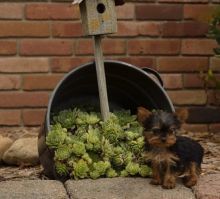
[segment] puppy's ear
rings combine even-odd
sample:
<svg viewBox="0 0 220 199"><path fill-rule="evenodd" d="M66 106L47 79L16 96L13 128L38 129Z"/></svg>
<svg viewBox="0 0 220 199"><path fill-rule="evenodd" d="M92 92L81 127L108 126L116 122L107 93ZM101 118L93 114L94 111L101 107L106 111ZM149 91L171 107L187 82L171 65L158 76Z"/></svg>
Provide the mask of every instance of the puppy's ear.
<svg viewBox="0 0 220 199"><path fill-rule="evenodd" d="M150 111L143 107L138 107L137 110L137 119L140 124L144 125L144 124L148 118L149 118L152 113Z"/></svg>
<svg viewBox="0 0 220 199"><path fill-rule="evenodd" d="M177 109L175 114L180 122L183 123L188 119L189 114L188 110L184 108L179 108L181 109Z"/></svg>

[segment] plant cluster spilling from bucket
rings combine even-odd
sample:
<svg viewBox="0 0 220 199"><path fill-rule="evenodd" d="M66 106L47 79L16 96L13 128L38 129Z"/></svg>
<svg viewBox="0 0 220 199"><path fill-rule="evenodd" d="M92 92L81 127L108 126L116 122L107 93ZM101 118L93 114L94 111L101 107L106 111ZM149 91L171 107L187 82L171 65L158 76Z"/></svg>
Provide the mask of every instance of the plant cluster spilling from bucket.
<svg viewBox="0 0 220 199"><path fill-rule="evenodd" d="M86 112L76 108L61 111L56 115L53 118L51 129L46 138L46 143L49 148L53 150L55 154L54 157L56 172L59 176L77 179L90 178L95 179L102 177L133 176L140 176L145 177L150 175L151 169L144 163L144 144L143 129L138 122L135 115L131 115L129 111L118 111L110 114L109 118L106 122L102 122L100 113L92 112Z"/></svg>

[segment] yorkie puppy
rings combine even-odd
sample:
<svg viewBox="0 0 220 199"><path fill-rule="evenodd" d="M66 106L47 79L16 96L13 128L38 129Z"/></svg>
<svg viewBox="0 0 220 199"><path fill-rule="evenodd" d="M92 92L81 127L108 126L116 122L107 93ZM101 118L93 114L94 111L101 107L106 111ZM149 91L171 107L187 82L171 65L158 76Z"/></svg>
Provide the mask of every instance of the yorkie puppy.
<svg viewBox="0 0 220 199"><path fill-rule="evenodd" d="M180 175L185 175L183 182L186 187L190 187L194 186L197 182L198 177L201 171L201 165L203 157L204 151L201 145L193 140L189 138L181 136L177 136L176 133L180 128L183 121L187 119L188 113L186 110L180 110L179 113L171 113L160 110L150 112L150 111L142 107L138 107L137 116L139 122L143 125L144 129L144 134L146 142L146 161L150 163L152 168L152 177L151 184L158 185L162 185L163 188L170 189L174 188L176 183L176 178Z"/></svg>

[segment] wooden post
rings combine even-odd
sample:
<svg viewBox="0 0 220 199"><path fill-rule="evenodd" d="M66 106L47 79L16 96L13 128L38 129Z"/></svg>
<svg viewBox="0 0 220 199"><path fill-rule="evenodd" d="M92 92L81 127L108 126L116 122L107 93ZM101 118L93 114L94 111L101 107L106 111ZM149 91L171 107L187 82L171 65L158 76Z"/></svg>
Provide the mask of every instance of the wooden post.
<svg viewBox="0 0 220 199"><path fill-rule="evenodd" d="M92 35L94 40L95 59L98 87L99 91L100 107L103 120L105 121L108 119L109 111L109 107L107 91L105 72L103 56L101 45L101 35L113 33L117 32L117 21L115 8L115 4L114 0L84 0L80 5L81 14L83 26L83 28L85 35Z"/></svg>
<svg viewBox="0 0 220 199"><path fill-rule="evenodd" d="M104 64L103 59L103 54L101 46L101 35L96 35L98 36L94 36L94 42L95 58L96 68L97 78L99 90L99 94L100 104L101 114L104 121L105 121L108 119L109 111L109 107L107 91L106 81Z"/></svg>

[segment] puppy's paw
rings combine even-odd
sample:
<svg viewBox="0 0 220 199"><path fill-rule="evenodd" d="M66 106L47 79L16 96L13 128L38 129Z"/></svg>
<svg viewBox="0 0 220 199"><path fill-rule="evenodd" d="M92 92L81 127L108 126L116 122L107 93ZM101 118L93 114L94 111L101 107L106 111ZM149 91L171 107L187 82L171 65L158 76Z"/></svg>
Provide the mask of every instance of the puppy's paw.
<svg viewBox="0 0 220 199"><path fill-rule="evenodd" d="M150 184L155 185L161 185L162 183L163 182L159 179L152 179L150 182Z"/></svg>
<svg viewBox="0 0 220 199"><path fill-rule="evenodd" d="M189 188L194 187L192 186L196 185L197 181L197 177L196 176L192 176L190 177L185 179L184 181L184 185Z"/></svg>
<svg viewBox="0 0 220 199"><path fill-rule="evenodd" d="M176 184L176 180L174 176L172 176L165 178L162 186L162 187L166 189L171 189L175 188Z"/></svg>
<svg viewBox="0 0 220 199"><path fill-rule="evenodd" d="M164 183L163 183L162 187L166 189L171 189L175 188L176 184L176 183L172 181L168 181Z"/></svg>

